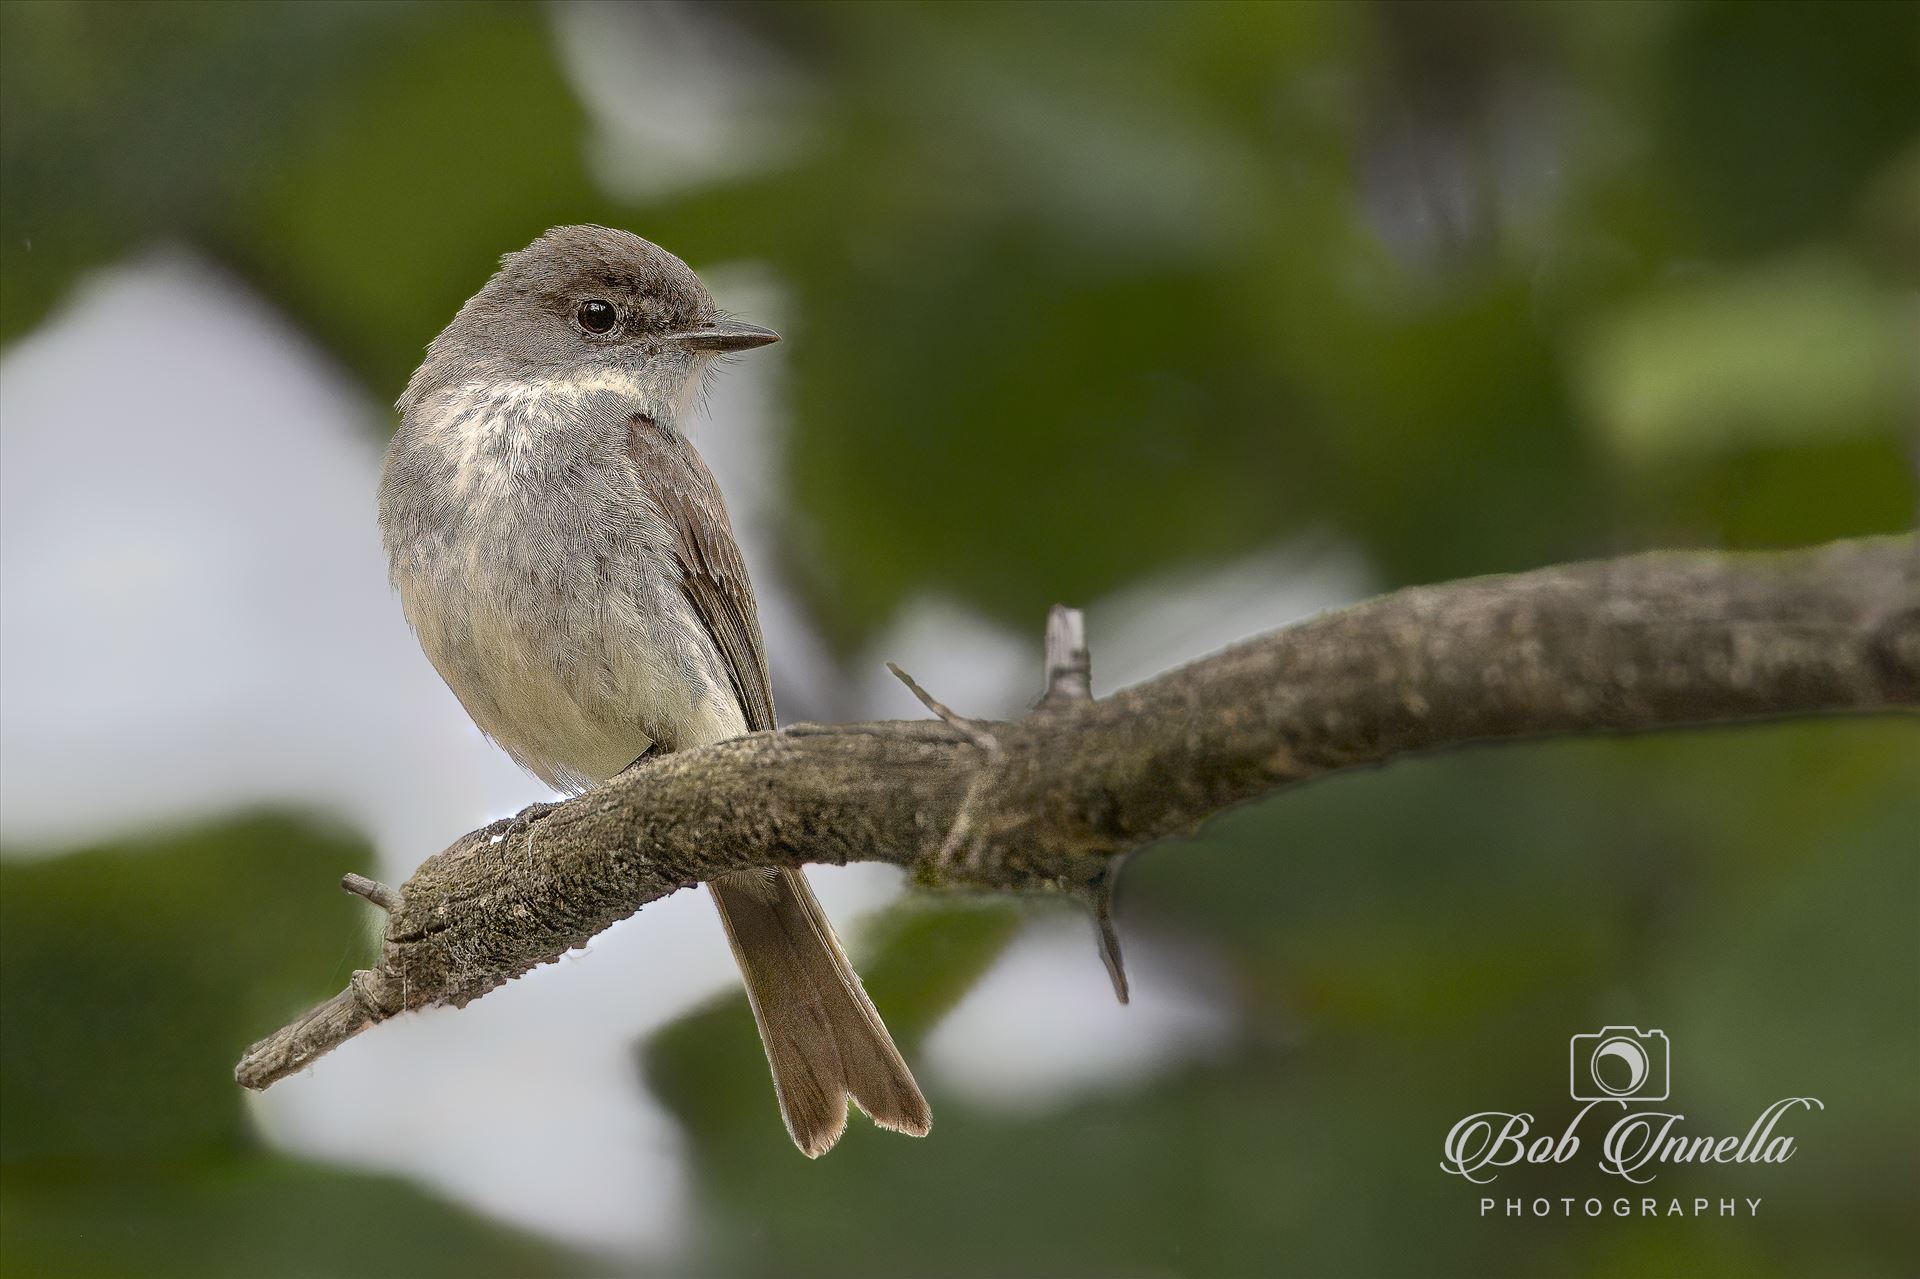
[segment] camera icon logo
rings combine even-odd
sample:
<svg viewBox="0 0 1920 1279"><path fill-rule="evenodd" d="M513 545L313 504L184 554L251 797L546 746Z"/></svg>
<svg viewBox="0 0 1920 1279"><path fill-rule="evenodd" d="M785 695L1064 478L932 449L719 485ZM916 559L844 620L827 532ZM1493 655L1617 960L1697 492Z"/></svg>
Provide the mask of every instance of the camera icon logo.
<svg viewBox="0 0 1920 1279"><path fill-rule="evenodd" d="M1609 1026L1596 1033L1572 1035L1570 1047L1571 1094L1575 1101L1656 1101L1668 1099L1670 1087L1670 1042L1665 1032L1656 1029L1643 1032L1636 1028Z"/></svg>

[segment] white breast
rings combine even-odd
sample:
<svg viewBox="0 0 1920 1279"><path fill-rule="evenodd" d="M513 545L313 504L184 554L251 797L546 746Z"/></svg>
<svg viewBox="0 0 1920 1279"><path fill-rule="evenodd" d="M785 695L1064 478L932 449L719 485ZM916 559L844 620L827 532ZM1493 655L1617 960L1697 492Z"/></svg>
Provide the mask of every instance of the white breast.
<svg viewBox="0 0 1920 1279"><path fill-rule="evenodd" d="M417 409L390 451L382 501L394 582L427 655L479 726L522 764L555 788L577 790L616 773L659 741L671 748L722 740L746 729L716 649L684 599L670 553L672 533L647 502L625 446L625 419L595 405L597 386L514 382L456 387Z"/></svg>

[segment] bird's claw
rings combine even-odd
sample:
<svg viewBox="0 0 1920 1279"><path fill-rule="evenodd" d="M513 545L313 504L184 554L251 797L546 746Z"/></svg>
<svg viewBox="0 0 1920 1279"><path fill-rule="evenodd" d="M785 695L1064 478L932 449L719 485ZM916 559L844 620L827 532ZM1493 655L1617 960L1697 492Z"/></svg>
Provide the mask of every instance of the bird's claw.
<svg viewBox="0 0 1920 1279"><path fill-rule="evenodd" d="M485 844L494 844L524 833L559 807L557 802L538 802L528 806L512 817L500 819L483 828L480 833Z"/></svg>

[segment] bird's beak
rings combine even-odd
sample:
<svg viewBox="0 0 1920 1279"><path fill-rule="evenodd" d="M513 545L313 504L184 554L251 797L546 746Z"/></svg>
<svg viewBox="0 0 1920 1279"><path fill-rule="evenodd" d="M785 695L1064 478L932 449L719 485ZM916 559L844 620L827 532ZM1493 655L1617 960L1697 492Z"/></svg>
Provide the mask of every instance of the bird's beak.
<svg viewBox="0 0 1920 1279"><path fill-rule="evenodd" d="M667 335L665 340L691 350L706 352L738 352L766 345L779 340L779 335L770 329L736 320L721 319L698 328Z"/></svg>

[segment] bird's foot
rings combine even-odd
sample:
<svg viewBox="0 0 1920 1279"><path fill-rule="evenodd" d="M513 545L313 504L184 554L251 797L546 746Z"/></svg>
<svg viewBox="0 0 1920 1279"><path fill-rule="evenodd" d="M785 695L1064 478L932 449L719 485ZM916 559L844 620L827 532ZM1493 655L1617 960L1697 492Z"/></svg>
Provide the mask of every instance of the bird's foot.
<svg viewBox="0 0 1920 1279"><path fill-rule="evenodd" d="M538 802L528 806L512 817L498 820L483 828L479 833L482 841L487 844L495 844L526 832L560 806L558 802Z"/></svg>

